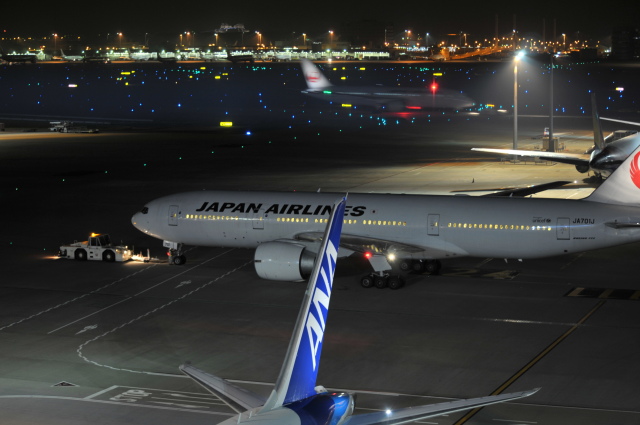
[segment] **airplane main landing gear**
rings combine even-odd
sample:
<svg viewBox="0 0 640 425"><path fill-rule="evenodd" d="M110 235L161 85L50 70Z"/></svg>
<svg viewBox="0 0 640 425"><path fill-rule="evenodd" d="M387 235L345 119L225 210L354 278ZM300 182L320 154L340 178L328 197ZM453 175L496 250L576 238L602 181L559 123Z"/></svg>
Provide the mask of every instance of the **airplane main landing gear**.
<svg viewBox="0 0 640 425"><path fill-rule="evenodd" d="M376 288L381 289L388 287L393 290L401 288L404 284L404 280L401 276L397 275L390 275L386 273L371 273L366 275L361 278L361 285L365 288L370 288L375 286Z"/></svg>
<svg viewBox="0 0 640 425"><path fill-rule="evenodd" d="M408 259L401 261L399 266L401 271L408 272L413 272L419 274L425 273L430 275L433 274L437 274L441 268L441 264L439 260L417 260Z"/></svg>

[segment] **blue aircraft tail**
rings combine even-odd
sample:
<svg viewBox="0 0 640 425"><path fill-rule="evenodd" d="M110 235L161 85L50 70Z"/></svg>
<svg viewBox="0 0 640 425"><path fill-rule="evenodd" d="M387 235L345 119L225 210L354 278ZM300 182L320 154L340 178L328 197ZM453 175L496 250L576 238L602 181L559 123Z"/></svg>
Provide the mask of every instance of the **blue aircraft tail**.
<svg viewBox="0 0 640 425"><path fill-rule="evenodd" d="M322 245L312 272L285 359L280 374L273 391L262 410L270 410L315 395L315 389L322 346L338 251L346 201L346 197L334 204L331 216L324 234Z"/></svg>

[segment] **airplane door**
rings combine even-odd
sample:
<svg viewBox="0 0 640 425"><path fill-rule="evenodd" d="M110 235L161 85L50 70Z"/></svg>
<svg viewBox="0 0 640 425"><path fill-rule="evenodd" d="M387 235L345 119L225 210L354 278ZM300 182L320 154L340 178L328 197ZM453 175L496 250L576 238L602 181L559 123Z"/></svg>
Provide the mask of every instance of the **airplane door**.
<svg viewBox="0 0 640 425"><path fill-rule="evenodd" d="M431 236L438 236L439 234L439 221L440 215L438 214L428 214L428 221L427 226L428 226L427 230L427 234Z"/></svg>
<svg viewBox="0 0 640 425"><path fill-rule="evenodd" d="M175 205L171 205L169 208L168 223L171 226L177 226L178 224L178 212L179 206Z"/></svg>
<svg viewBox="0 0 640 425"><path fill-rule="evenodd" d="M264 228L264 218L261 210L261 212L260 213L255 215L252 220L252 228L255 230L263 230Z"/></svg>
<svg viewBox="0 0 640 425"><path fill-rule="evenodd" d="M570 238L570 220L571 219L562 217L557 219L557 239L560 240L569 240Z"/></svg>

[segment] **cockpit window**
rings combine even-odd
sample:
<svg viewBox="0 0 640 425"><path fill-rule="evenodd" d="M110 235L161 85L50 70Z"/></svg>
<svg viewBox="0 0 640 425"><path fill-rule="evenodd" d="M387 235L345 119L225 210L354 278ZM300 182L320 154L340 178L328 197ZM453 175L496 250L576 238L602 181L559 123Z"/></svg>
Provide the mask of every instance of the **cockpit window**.
<svg viewBox="0 0 640 425"><path fill-rule="evenodd" d="M146 206L142 208L140 212L143 214L147 214L148 212L148 206L147 208Z"/></svg>

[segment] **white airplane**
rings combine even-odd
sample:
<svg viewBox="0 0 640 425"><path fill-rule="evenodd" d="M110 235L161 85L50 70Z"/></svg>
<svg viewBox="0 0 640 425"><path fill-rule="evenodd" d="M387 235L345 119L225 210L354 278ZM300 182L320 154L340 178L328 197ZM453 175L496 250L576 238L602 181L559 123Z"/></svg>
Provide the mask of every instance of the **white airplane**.
<svg viewBox="0 0 640 425"><path fill-rule="evenodd" d="M188 364L182 365L180 370L219 398L238 414L224 421L220 425L250 424L255 425L307 425L328 424L340 425L401 424L533 395L538 389L527 391L399 409L394 411L384 411L354 415L355 401L353 394L327 391L324 387L316 385L337 257L346 198L334 204L324 232L322 245L304 296L300 311L278 379L268 399L262 397L221 378L207 373Z"/></svg>
<svg viewBox="0 0 640 425"><path fill-rule="evenodd" d="M604 138L602 132L595 102L595 96L592 95L592 110L594 138L594 147L584 154L579 154L522 150L483 148L472 148L473 151L510 155L539 158L543 160L570 164L574 165L577 171L581 173L586 173L591 170L599 177L608 177L640 144L640 134L634 131L624 132L615 132ZM618 122L629 123L625 121Z"/></svg>
<svg viewBox="0 0 640 425"><path fill-rule="evenodd" d="M363 286L399 288L403 283L401 276L388 274L392 264L398 263L401 270L437 272L441 259L465 256L520 259L528 259L575 253L640 241L640 146L624 163L587 198L580 200L509 197L483 197L438 195L352 194L344 216L344 232L341 242L340 257L361 253L367 257L374 271L360 279ZM258 275L266 279L286 281L302 281L312 268L335 194L310 192L195 191L166 196L149 202L131 218L133 225L146 234L165 241L173 262L180 265L186 261L182 251L182 244L247 248L255 248L254 265Z"/></svg>
<svg viewBox="0 0 640 425"><path fill-rule="evenodd" d="M80 55L65 55L63 50L61 48L61 53L63 60L68 61L82 61L84 60L84 56Z"/></svg>
<svg viewBox="0 0 640 425"><path fill-rule="evenodd" d="M439 89L428 90L424 88L410 88L375 86L333 86L317 66L307 59L301 59L301 65L308 89L301 92L315 98L335 103L369 107L382 111L397 112L407 109L415 110L420 109L462 109L474 106L474 102L462 93L453 90Z"/></svg>

